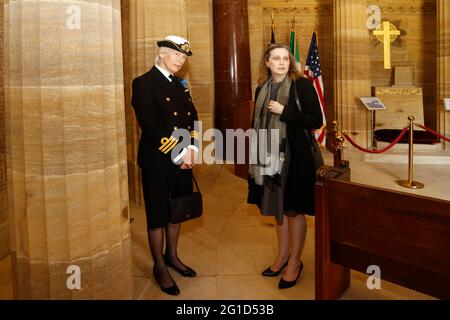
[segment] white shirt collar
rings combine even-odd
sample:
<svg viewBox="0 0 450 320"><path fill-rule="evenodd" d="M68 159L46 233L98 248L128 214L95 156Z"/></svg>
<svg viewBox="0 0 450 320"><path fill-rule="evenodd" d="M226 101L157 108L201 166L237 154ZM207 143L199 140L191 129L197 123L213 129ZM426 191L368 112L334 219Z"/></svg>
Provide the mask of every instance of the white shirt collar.
<svg viewBox="0 0 450 320"><path fill-rule="evenodd" d="M171 73L157 65L154 66L167 78L169 82L172 82L172 80L169 76L171 75Z"/></svg>

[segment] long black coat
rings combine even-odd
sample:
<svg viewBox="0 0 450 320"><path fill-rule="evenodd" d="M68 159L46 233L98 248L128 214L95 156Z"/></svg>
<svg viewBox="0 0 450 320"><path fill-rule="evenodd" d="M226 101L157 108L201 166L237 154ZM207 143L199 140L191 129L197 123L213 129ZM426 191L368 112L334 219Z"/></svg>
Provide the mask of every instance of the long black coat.
<svg viewBox="0 0 450 320"><path fill-rule="evenodd" d="M286 123L287 138L289 144L291 157L289 162L288 175L284 197L284 210L314 215L314 188L316 177L314 162L304 129L311 130L321 128L323 119L319 101L315 90L311 83L305 78L300 78L291 85L288 105L284 109L279 119ZM249 178L249 186L248 203L260 205L263 193L263 186L258 186ZM297 107L293 90L296 90L303 110L301 113ZM261 88L257 87L255 95L255 102Z"/></svg>
<svg viewBox="0 0 450 320"><path fill-rule="evenodd" d="M172 83L154 66L150 71L134 79L132 85L132 103L141 131L137 160L142 172L142 180L145 204L147 213L147 222L150 227L165 227L169 219L169 193L175 182L175 174L178 170L178 165L174 164L171 157L171 152L180 141L172 136L176 129L185 129L191 132L192 139L189 144L196 144L194 136L198 138L198 132L194 131L194 122L198 119L197 112L191 98L189 91L180 84L178 77ZM192 186L191 175L191 170L179 170L180 174L174 194L187 193Z"/></svg>

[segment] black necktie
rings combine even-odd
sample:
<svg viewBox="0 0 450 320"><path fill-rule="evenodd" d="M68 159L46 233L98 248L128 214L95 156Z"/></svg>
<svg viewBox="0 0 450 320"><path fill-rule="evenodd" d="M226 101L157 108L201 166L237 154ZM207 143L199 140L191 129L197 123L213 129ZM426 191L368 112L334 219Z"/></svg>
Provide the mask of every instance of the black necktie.
<svg viewBox="0 0 450 320"><path fill-rule="evenodd" d="M171 80L172 85L176 85L176 77L175 79L174 75L170 74L169 77L172 81Z"/></svg>

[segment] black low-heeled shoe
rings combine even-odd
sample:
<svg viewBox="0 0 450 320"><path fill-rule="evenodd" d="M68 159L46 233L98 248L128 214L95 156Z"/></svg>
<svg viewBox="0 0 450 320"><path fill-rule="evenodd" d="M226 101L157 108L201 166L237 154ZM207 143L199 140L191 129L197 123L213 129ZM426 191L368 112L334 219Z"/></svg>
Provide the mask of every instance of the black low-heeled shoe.
<svg viewBox="0 0 450 320"><path fill-rule="evenodd" d="M164 292L169 295L173 295L175 296L180 294L180 290L175 282L172 286L167 288L163 287L160 284L160 289Z"/></svg>
<svg viewBox="0 0 450 320"><path fill-rule="evenodd" d="M287 260L280 269L279 271L273 271L270 266L260 273L263 275L261 276L273 277L278 276L281 272L288 264L289 258Z"/></svg>
<svg viewBox="0 0 450 320"><path fill-rule="evenodd" d="M196 277L197 274L196 273L193 269L187 266L186 265L187 269L183 270L179 268L172 264L168 257L165 255L164 254L164 258L166 265L172 268L178 272L181 276L188 277Z"/></svg>
<svg viewBox="0 0 450 320"><path fill-rule="evenodd" d="M158 281L156 276L155 275L155 268L153 268L153 273L155 280L159 286L161 290L165 293L169 295L178 295L180 294L180 290L176 283L174 281L174 284L172 286L168 287L163 287Z"/></svg>
<svg viewBox="0 0 450 320"><path fill-rule="evenodd" d="M295 286L295 285L303 270L303 263L301 260L301 263L298 275L297 276L293 281L287 281L282 278L280 280L278 284L278 288L281 289L286 289Z"/></svg>

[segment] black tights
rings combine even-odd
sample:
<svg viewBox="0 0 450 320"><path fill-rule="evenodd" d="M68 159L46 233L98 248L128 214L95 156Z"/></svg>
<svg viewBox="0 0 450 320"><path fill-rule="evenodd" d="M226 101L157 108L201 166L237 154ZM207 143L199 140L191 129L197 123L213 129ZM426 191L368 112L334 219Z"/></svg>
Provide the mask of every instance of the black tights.
<svg viewBox="0 0 450 320"><path fill-rule="evenodd" d="M180 227L180 224L170 224L170 222L166 228L153 228L148 230L148 236L149 244L154 263L154 276L157 282L163 287L167 288L173 285L174 281L169 272L166 265L163 252L164 246L164 234L166 241L166 256L173 265L179 269L186 270L187 268L180 260L177 255L177 245Z"/></svg>

